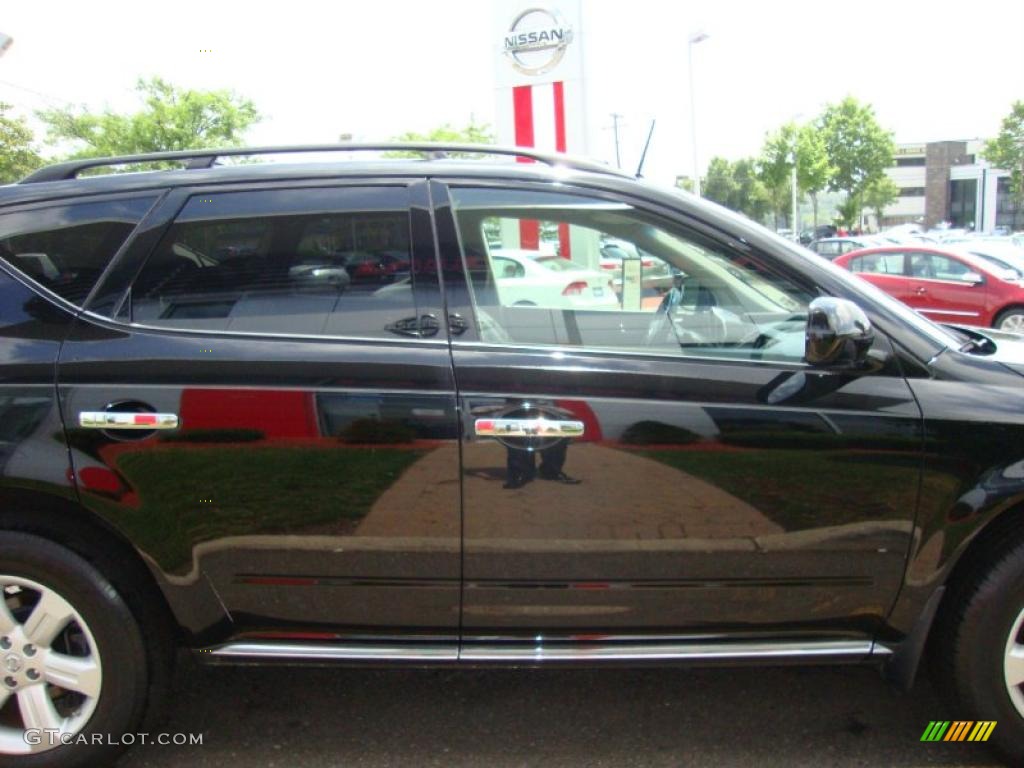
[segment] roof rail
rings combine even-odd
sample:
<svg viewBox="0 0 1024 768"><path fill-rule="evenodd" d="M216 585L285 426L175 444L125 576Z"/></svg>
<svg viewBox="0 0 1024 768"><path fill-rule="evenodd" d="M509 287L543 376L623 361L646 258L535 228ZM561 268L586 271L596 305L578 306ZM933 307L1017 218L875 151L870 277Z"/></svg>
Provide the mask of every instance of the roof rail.
<svg viewBox="0 0 1024 768"><path fill-rule="evenodd" d="M541 152L528 148L472 144L419 142L381 143L346 143L340 144L289 145L277 147L238 147L173 151L100 158L88 158L49 165L34 172L19 182L23 184L75 179L82 171L93 168L119 165L173 161L184 161L186 169L211 168L220 157L326 152L393 151L422 152L430 159L446 159L453 153L466 153L517 157L539 162L552 167L564 167L582 171L625 176L629 175L595 161L576 158L567 155Z"/></svg>

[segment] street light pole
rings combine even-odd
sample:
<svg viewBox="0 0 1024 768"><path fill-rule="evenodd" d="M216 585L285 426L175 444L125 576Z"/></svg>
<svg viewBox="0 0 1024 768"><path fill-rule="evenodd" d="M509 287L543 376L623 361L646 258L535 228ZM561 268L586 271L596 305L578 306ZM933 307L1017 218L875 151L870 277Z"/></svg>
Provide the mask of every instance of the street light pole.
<svg viewBox="0 0 1024 768"><path fill-rule="evenodd" d="M693 160L694 186L694 192L699 198L701 195L701 188L698 161L698 154L696 128L693 55L693 46L707 39L709 35L703 31L698 31L690 35L688 42L688 57L689 79L691 129Z"/></svg>
<svg viewBox="0 0 1024 768"><path fill-rule="evenodd" d="M797 169L797 151L794 136L794 142L792 158L791 184L792 190L792 213L791 220L792 238L799 243L800 240L800 230L798 222L799 215L797 182L798 178Z"/></svg>

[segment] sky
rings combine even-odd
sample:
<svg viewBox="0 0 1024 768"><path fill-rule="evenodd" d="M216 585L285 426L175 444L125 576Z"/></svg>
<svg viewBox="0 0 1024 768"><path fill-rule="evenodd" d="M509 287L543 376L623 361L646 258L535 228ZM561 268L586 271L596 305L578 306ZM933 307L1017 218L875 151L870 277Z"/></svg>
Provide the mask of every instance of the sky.
<svg viewBox="0 0 1024 768"><path fill-rule="evenodd" d="M605 129L613 111L624 115L620 138L624 167L634 166L651 120L658 119L646 175L663 182L692 171L687 38L699 28L710 36L693 49L699 165L715 154L734 159L758 152L766 132L791 119L811 119L828 103L851 95L874 106L880 123L901 143L994 136L1014 100L1024 100L1024 0L811 2L731 0L583 0L582 34L586 39L587 120ZM178 0L172 3L5 0L0 8L0 31L15 39L0 61L0 99L34 123L34 110L71 103L130 111L139 105L132 88L139 77L159 75L182 87L230 89L253 100L265 118L247 136L252 145L332 142L345 132L363 141L383 140L409 130L426 131L443 123L494 122L496 113L495 59L499 45L491 0L389 0L282 3ZM589 153L609 162L615 157L611 130L598 130Z"/></svg>

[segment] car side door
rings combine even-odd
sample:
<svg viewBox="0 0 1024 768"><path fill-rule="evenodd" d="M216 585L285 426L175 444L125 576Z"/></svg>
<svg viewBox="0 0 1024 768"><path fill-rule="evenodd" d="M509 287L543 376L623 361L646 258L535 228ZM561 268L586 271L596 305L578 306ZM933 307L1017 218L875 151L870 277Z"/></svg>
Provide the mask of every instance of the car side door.
<svg viewBox="0 0 1024 768"><path fill-rule="evenodd" d="M305 182L172 189L140 227L142 231L108 272L65 342L58 365L58 385L81 502L124 534L146 557L171 600L187 614L189 628L213 643L240 637L264 644L317 640L335 645L357 634L370 646L377 636L413 632L455 650L460 592L460 529L454 388L425 181L395 180L377 183ZM401 253L411 263L407 273L354 271L375 252ZM201 612L196 606L213 604L224 609Z"/></svg>
<svg viewBox="0 0 1024 768"><path fill-rule="evenodd" d="M828 638L861 655L899 589L913 521L921 456L921 414L893 358L864 375L811 370L802 360L807 304L819 289L772 259L696 220L645 203L567 185L452 183L433 186L449 309L466 319L467 331L452 341L461 416L464 555L463 658L543 658L585 652L640 653L621 644L753 640L799 634L813 644ZM574 262L598 265L602 238L625 241L673 266L675 284L663 294L650 289L611 308L581 309L562 301L515 307L503 303L488 265L488 232L503 232L502 248L519 247L515 233L538 227L567 232ZM890 342L880 334L876 349L884 358Z"/></svg>
<svg viewBox="0 0 1024 768"><path fill-rule="evenodd" d="M960 323L971 325L984 325L988 302L986 279L974 266L950 254L922 251L908 253L908 270L911 276L908 304L937 322Z"/></svg>
<svg viewBox="0 0 1024 768"><path fill-rule="evenodd" d="M875 285L893 297L909 304L911 297L911 282L905 273L906 251L886 251L884 252L870 252L845 258L847 267L861 278Z"/></svg>

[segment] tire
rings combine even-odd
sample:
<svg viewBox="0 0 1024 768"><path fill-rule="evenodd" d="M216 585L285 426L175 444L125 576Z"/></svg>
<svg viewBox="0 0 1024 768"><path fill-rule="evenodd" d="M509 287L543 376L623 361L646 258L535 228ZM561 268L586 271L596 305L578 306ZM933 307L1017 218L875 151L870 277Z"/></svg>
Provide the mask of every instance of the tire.
<svg viewBox="0 0 1024 768"><path fill-rule="evenodd" d="M999 313L994 322L993 327L996 329L1016 333L1024 333L1024 307L1017 307L1009 308ZM1003 327L1005 323L1008 327Z"/></svg>
<svg viewBox="0 0 1024 768"><path fill-rule="evenodd" d="M111 764L119 751L120 734L136 732L144 711L148 683L147 658L139 625L122 598L100 572L80 556L46 539L23 533L0 532L0 585L4 586L4 603L0 617L0 694L7 698L0 710L0 752L3 764L19 768L76 768ZM28 732L28 724L50 726L55 718L65 717L69 744L38 729ZM57 619L51 622L35 622L44 596ZM75 682L64 676L65 687L54 685L53 677L66 669L77 669ZM24 702L40 713L27 724L19 702ZM69 666L68 658L80 657ZM29 741L40 742L30 749Z"/></svg>
<svg viewBox="0 0 1024 768"><path fill-rule="evenodd" d="M951 716L958 720L997 721L989 742L1013 765L1024 765L1024 659L1015 668L1020 682L1011 688L1003 675L1012 632L1014 641L1024 653L1024 542L1018 537L992 555L983 571L975 571L965 584L958 585L951 594L952 602L944 611L936 630L932 651L931 668L951 707Z"/></svg>

